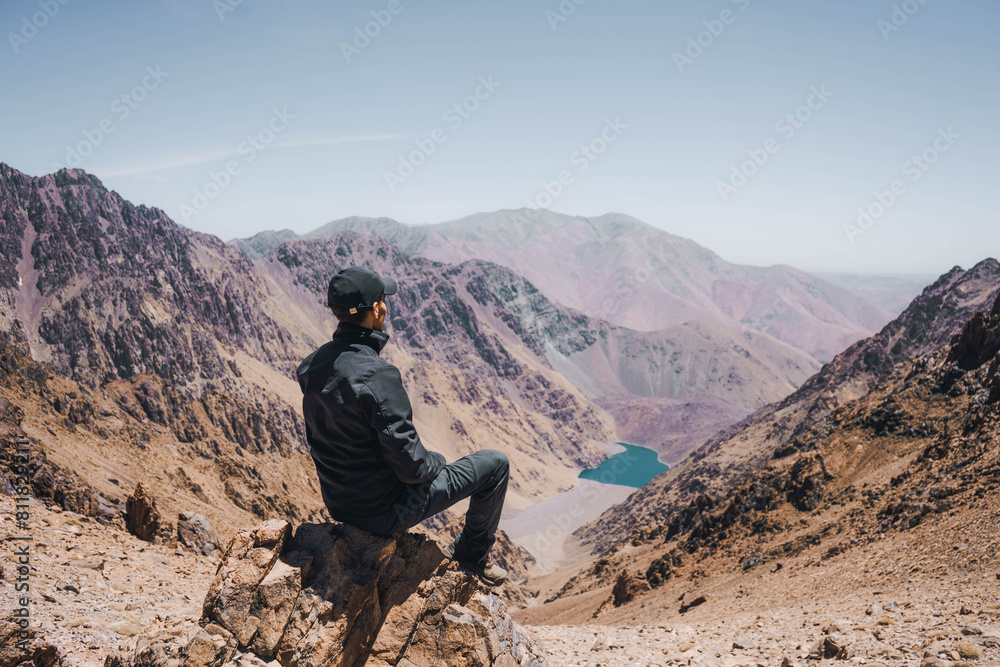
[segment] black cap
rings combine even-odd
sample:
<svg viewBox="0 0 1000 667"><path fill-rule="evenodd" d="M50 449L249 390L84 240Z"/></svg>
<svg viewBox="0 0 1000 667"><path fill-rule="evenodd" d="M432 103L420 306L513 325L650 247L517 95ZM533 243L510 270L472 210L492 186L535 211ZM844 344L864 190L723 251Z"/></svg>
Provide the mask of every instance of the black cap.
<svg viewBox="0 0 1000 667"><path fill-rule="evenodd" d="M369 269L358 266L352 266L342 270L331 278L328 289L328 306L345 309L349 309L352 314L362 309L373 307L382 294L391 295L397 293L397 284L393 279L381 277Z"/></svg>

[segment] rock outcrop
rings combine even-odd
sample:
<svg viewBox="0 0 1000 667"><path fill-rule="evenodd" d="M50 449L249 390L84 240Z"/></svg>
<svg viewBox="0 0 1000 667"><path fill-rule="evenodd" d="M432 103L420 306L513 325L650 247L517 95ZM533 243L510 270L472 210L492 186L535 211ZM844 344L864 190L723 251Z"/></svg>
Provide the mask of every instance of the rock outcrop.
<svg viewBox="0 0 1000 667"><path fill-rule="evenodd" d="M966 324L962 331L954 338L951 350L949 354L949 361L954 361L961 370L974 370L995 357L1000 350L1000 298L997 298L990 315L979 311Z"/></svg>
<svg viewBox="0 0 1000 667"><path fill-rule="evenodd" d="M107 657L104 667L166 667L180 664L196 667L249 664L289 667L368 665L386 666L441 665L467 666L547 664L536 641L509 618L504 601L445 559L437 544L424 535L405 533L382 538L340 523L300 524L293 538L288 521L272 520L238 533L229 544L206 596L199 625L172 628L129 638Z"/></svg>
<svg viewBox="0 0 1000 667"><path fill-rule="evenodd" d="M125 521L127 529L133 534L143 540L151 542L155 539L161 528L161 518L156 506L155 498L148 494L141 482L136 487L134 493L127 499Z"/></svg>

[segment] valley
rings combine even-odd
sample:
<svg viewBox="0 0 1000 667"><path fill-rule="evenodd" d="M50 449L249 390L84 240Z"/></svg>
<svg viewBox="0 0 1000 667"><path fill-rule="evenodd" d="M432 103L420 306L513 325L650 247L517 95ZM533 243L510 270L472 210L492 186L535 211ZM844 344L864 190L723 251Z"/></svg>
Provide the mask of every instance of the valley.
<svg viewBox="0 0 1000 667"><path fill-rule="evenodd" d="M934 279L899 312L890 311L914 285L904 280L868 286L878 306L846 288L788 267L756 268L729 264L706 249L617 213L596 218L504 211L418 228L379 217L341 220L305 235L276 231L229 243L176 225L160 210L128 202L80 169L34 178L0 164L0 489L12 496L19 481L15 449L27 447L35 567L38 656L57 656L63 665L98 665L121 638L192 629L214 569L233 536L278 517L298 525L327 522L301 424L299 390L291 374L300 359L328 338L335 324L324 303L326 281L341 267L359 263L398 280L400 290L388 302L386 358L400 369L424 444L452 460L479 448L499 448L511 459L512 477L496 552L513 577L497 596L555 664L797 665L826 656L882 665L1000 664L995 526L1000 518L997 427L1000 416L1000 264L992 258ZM413 530L439 546L459 531L461 505ZM212 525L219 543L203 551L180 538L193 513ZM4 541L16 540L10 498L5 503ZM15 601L6 562L0 596ZM643 460L615 442L643 445ZM649 469L656 456L671 468Z"/></svg>

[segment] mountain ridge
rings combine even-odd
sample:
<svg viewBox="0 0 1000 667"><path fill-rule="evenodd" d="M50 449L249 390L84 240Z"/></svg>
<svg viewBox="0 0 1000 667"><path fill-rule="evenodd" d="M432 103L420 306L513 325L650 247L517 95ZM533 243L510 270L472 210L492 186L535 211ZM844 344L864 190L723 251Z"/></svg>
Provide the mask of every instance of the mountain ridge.
<svg viewBox="0 0 1000 667"><path fill-rule="evenodd" d="M703 246L618 212L592 217L559 214L547 210L507 209L495 212L474 214L457 220L418 226L404 224L389 218L350 217L328 223L302 237L315 238L347 230L380 235L406 252L453 264L476 257L506 266L535 283L549 298L600 319L638 330L659 330L694 319L712 321L732 327L745 326L764 331L809 353L822 362L892 318L887 312L836 285L787 266L753 267L731 264ZM254 237L236 241L242 247L265 244L269 231Z"/></svg>

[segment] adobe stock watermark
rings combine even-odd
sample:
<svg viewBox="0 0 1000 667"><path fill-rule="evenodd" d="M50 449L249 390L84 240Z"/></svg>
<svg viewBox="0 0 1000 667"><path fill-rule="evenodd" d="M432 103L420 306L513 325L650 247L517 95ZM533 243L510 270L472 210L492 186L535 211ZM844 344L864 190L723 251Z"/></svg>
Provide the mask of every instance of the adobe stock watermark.
<svg viewBox="0 0 1000 667"><path fill-rule="evenodd" d="M562 0L555 10L547 10L544 15L549 24L552 31L556 31L559 24L566 22L576 11L578 7L586 3L587 0Z"/></svg>
<svg viewBox="0 0 1000 667"><path fill-rule="evenodd" d="M243 159L229 159L221 171L210 171L208 179L203 186L194 188L190 204L181 202L179 209L185 224L190 224L191 219L201 213L226 189L230 186L234 178L242 173L244 166L254 161L260 153L273 143L278 135L287 129L289 122L295 117L285 107L281 109L273 108L271 117L265 126L255 133L246 137L236 148L235 153Z"/></svg>
<svg viewBox="0 0 1000 667"><path fill-rule="evenodd" d="M67 5L72 0L40 0L36 5L41 9L30 16L23 16L20 28L17 32L9 31L7 37L15 55L19 53L22 47L37 35L59 12L62 7Z"/></svg>
<svg viewBox="0 0 1000 667"><path fill-rule="evenodd" d="M892 5L892 11L888 19L879 19L876 24L883 37L884 41L888 42L891 34L899 31L909 20L913 16L926 4L928 0L904 0L901 3Z"/></svg>
<svg viewBox="0 0 1000 667"><path fill-rule="evenodd" d="M398 154L398 163L395 171L384 171L384 179L390 191L393 192L415 173L437 150L439 145L445 143L449 137L449 132L457 131L480 107L482 103L491 98L502 83L495 80L492 74L478 77L477 85L469 95L447 108L441 116L447 127L438 127L432 130L423 137L414 140L415 149L406 154Z"/></svg>
<svg viewBox="0 0 1000 667"><path fill-rule="evenodd" d="M212 6L215 11L220 22L224 21L227 14L235 12L238 7L243 4L244 0L213 0Z"/></svg>
<svg viewBox="0 0 1000 667"><path fill-rule="evenodd" d="M394 17L400 14L406 7L401 0L390 0L384 9L371 11L372 20L365 23L361 26L355 26L353 38L349 41L341 41L339 45L347 63L351 63L353 58L359 55L372 44L373 40L380 36L383 30L391 24Z"/></svg>
<svg viewBox="0 0 1000 667"><path fill-rule="evenodd" d="M907 180L900 178L892 181L886 190L878 190L873 193L873 198L867 205L857 208L858 216L854 224L846 223L843 227L846 236L851 245L856 245L859 237L869 230L881 218L908 192ZM948 152L961 137L950 126L946 128L938 128L938 135L931 144L920 152L913 155L901 165L901 173L907 177L910 184L918 182L923 176L941 157L944 153Z"/></svg>
<svg viewBox="0 0 1000 667"><path fill-rule="evenodd" d="M603 299L593 317L607 322L625 306L631 298L638 294L641 288L651 281L657 270L665 266L665 262L657 256L647 255L643 264L632 268L626 275L619 276L612 287L612 294Z"/></svg>
<svg viewBox="0 0 1000 667"><path fill-rule="evenodd" d="M781 139L772 136L763 141L761 145L746 150L747 159L731 166L729 180L716 182L716 187L723 203L727 203L730 197L746 185L782 146ZM835 94L824 85L812 86L804 103L792 111L777 119L773 127L784 141L791 140Z"/></svg>
<svg viewBox="0 0 1000 667"><path fill-rule="evenodd" d="M16 565L16 577L12 578L13 587L17 594L17 607L11 611L10 620L17 628L12 638L15 646L26 655L30 652L31 634L29 630L31 614L32 562L31 545L34 539L30 532L31 458L30 441L22 437L15 437L13 443L16 447L12 471L15 475L13 485L15 492L15 525L18 534L12 534L6 538L11 544Z"/></svg>
<svg viewBox="0 0 1000 667"><path fill-rule="evenodd" d="M705 29L692 36L688 37L686 46L683 51L674 51L672 56L679 73L683 74L687 66L691 65L705 53L723 34L728 26L733 24L740 15L728 8L721 11L718 18L704 20L702 23ZM730 0L742 12L746 11L751 5L751 0Z"/></svg>
<svg viewBox="0 0 1000 667"><path fill-rule="evenodd" d="M606 118L602 129L599 134L580 146L570 156L569 161L572 168L561 169L551 181L545 180L541 183L541 191L526 200L526 216L532 219L540 214L540 209L547 208L563 194L568 187L574 183L576 177L574 173L583 173L607 151L609 147L619 139L629 126L621 122L620 117Z"/></svg>
<svg viewBox="0 0 1000 667"><path fill-rule="evenodd" d="M145 70L146 74L138 85L114 99L110 105L110 111L119 122L124 122L152 92L157 89L168 76L170 72L165 72L158 66L148 66ZM52 168L57 171L66 167L73 168L80 166L85 158L93 153L98 146L117 129L114 119L109 116L100 120L94 128L85 128L82 132L83 139L74 145L66 145L65 164L53 161Z"/></svg>

